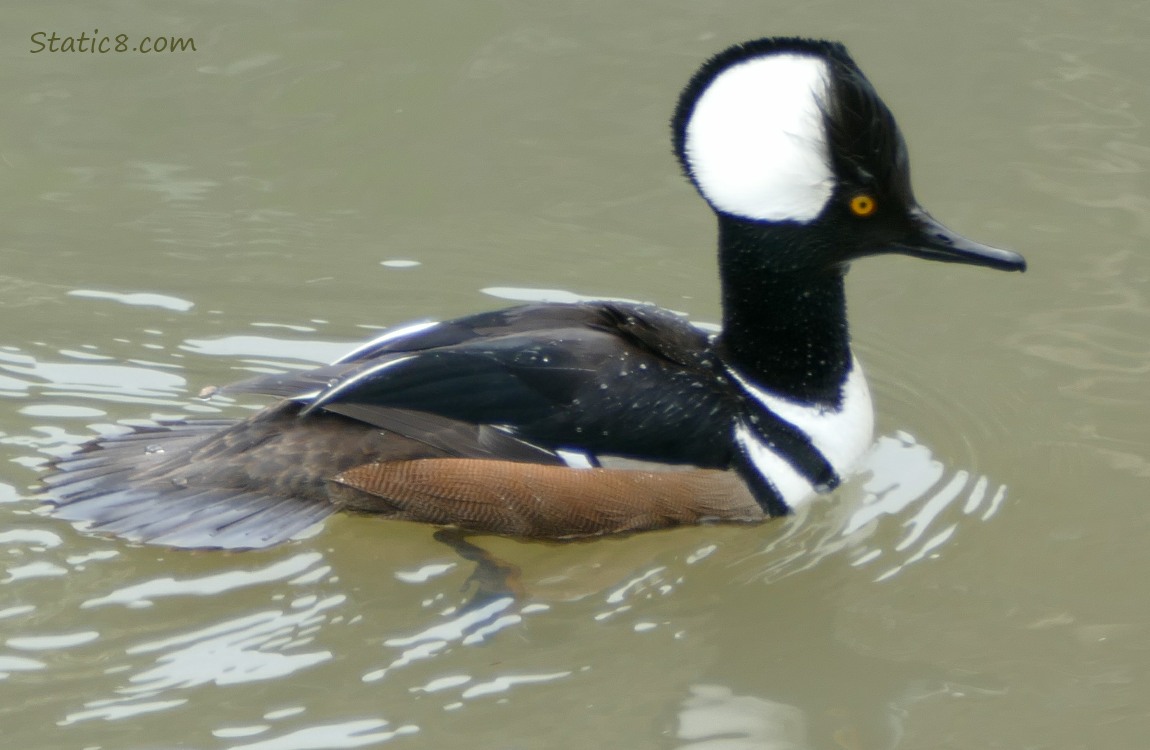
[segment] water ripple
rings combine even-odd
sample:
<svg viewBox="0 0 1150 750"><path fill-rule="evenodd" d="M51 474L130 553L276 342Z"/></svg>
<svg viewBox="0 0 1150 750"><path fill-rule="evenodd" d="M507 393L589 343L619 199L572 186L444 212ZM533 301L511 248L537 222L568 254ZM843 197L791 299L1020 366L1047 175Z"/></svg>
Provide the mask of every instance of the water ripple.
<svg viewBox="0 0 1150 750"><path fill-rule="evenodd" d="M306 572L323 558L319 553L310 552L299 554L257 570L234 570L204 577L188 579L160 578L129 586L83 602L80 608L89 608L112 604L118 604L134 607L151 606L157 598L188 595L209 596L257 584L290 579ZM327 568L319 568L323 572L327 572Z"/></svg>
<svg viewBox="0 0 1150 750"><path fill-rule="evenodd" d="M391 730L379 731L391 724L383 720L354 720L346 722L309 727L277 737L257 742L232 746L231 750L320 750L361 747L379 743L399 736L417 734L420 727L410 724L402 725Z"/></svg>

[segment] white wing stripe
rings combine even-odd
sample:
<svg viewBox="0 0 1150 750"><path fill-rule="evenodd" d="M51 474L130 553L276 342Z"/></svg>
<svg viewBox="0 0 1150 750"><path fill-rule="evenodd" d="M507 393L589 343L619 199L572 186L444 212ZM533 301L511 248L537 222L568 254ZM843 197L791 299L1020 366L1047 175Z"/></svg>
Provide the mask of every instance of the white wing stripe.
<svg viewBox="0 0 1150 750"><path fill-rule="evenodd" d="M571 468L593 468L590 458L587 454L579 451L556 449L555 452L558 457L563 460L566 465Z"/></svg>
<svg viewBox="0 0 1150 750"><path fill-rule="evenodd" d="M413 335L438 325L438 321L422 321L386 331L378 337L359 346L335 360L332 364L339 364L353 359L360 354L380 345Z"/></svg>
<svg viewBox="0 0 1150 750"><path fill-rule="evenodd" d="M301 414L306 414L313 409L333 400L341 393L349 390L357 384L385 370L410 360L415 359L417 355L410 355L383 362L356 372L348 378L339 381L328 388L321 391Z"/></svg>

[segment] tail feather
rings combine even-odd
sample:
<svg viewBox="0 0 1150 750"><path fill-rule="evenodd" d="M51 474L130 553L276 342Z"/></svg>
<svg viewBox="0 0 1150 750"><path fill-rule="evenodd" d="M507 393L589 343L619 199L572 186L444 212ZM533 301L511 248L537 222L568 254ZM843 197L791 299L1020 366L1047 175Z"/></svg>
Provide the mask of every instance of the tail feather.
<svg viewBox="0 0 1150 750"><path fill-rule="evenodd" d="M162 498L153 493L147 507L139 507L134 502L129 504L130 514L110 515L94 520L94 529L138 540L154 540L177 531L197 531L202 532L221 527L255 513L266 501L260 496L250 497L214 490L186 493L171 493Z"/></svg>
<svg viewBox="0 0 1150 750"><path fill-rule="evenodd" d="M98 463L79 469L72 467L57 474L45 476L42 482L48 487L55 489L58 495L72 499L82 497L92 490L107 486L111 477L128 473L131 469L121 466L107 463L107 459L100 459ZM97 459L90 459L87 461L97 461Z"/></svg>
<svg viewBox="0 0 1150 750"><path fill-rule="evenodd" d="M77 453L58 459L53 465L54 472L43 479L46 499L56 517L86 524L89 529L139 542L189 548L246 549L267 547L289 540L331 515L337 509L331 503L316 499L254 490L250 487L194 486L168 473L171 468L184 466L216 436L237 423L225 420L201 420L134 427L131 432L100 438L82 447Z"/></svg>
<svg viewBox="0 0 1150 750"><path fill-rule="evenodd" d="M291 499L283 499L277 504L266 506L256 512L222 526L217 525L211 529L211 537L215 546L231 549L252 548L271 546L290 539L321 522L335 511L335 507L330 505L305 504ZM187 529L155 540L159 543L180 546L202 546L197 542L202 531L198 529Z"/></svg>
<svg viewBox="0 0 1150 750"><path fill-rule="evenodd" d="M157 497L155 492L132 489L104 488L69 497L66 504L58 504L54 498L49 497L49 502L56 505L53 515L66 520L91 522L94 526L113 523L133 513L135 509Z"/></svg>
<svg viewBox="0 0 1150 750"><path fill-rule="evenodd" d="M107 461L105 457L85 457L86 454L79 454L56 460L54 468L63 473L47 476L44 480L54 484L66 481L70 473L98 466L106 465Z"/></svg>

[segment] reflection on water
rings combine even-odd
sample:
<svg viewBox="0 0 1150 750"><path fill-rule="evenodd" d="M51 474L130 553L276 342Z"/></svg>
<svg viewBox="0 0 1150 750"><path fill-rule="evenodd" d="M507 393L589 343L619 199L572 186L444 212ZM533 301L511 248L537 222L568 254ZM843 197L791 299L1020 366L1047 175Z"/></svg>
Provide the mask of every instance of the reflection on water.
<svg viewBox="0 0 1150 750"><path fill-rule="evenodd" d="M79 606L86 608L112 604L120 604L137 608L153 606L155 599L160 597L193 595L206 596L226 592L257 583L291 579L297 582L309 582L326 574L330 569L323 566L307 575L303 574L323 557L317 553L307 553L255 570L233 571L196 578L179 580L169 577L132 585L97 598L85 601Z"/></svg>
<svg viewBox="0 0 1150 750"><path fill-rule="evenodd" d="M386 730L390 723L382 720L357 720L340 723L328 724L293 731L270 739L230 746L232 750L309 750L323 748L354 748L376 744L401 736L414 734L419 731L418 727L409 724ZM231 730L214 730L213 735L222 738L251 735L267 730L267 724Z"/></svg>
<svg viewBox="0 0 1150 750"><path fill-rule="evenodd" d="M717 685L696 685L691 687L691 697L687 698L679 715L678 738L687 741L679 746L682 750L799 750L809 747L805 714L798 708L756 697L734 694L729 687Z"/></svg>
<svg viewBox="0 0 1150 750"><path fill-rule="evenodd" d="M831 554L848 553L852 567L875 570L875 581L888 580L907 566L939 554L942 548L966 521L988 521L998 510L1007 492L1003 485L992 485L987 477L947 468L909 434L904 432L878 438L862 467L863 480L849 483L846 501L839 494L823 508L803 512L798 523L786 527L788 532L768 545L762 554L772 560L758 574L767 580L811 568Z"/></svg>
<svg viewBox="0 0 1150 750"><path fill-rule="evenodd" d="M116 689L116 697L85 702L82 710L68 714L63 720L64 724L93 719L123 718L182 704L186 699L162 700L166 697L203 684L228 685L281 678L334 657L328 650L300 650L311 642L310 634L326 621L324 612L343 603L346 597L339 595L320 600L310 594L291 601L286 608L247 614L198 630L138 644L126 649L126 655L159 654L151 665L127 677L127 684Z"/></svg>
<svg viewBox="0 0 1150 750"><path fill-rule="evenodd" d="M120 293L97 290L75 289L68 292L70 296L98 299L107 299L134 306L156 307L183 313L195 306L192 302L167 295L163 295L152 293Z"/></svg>

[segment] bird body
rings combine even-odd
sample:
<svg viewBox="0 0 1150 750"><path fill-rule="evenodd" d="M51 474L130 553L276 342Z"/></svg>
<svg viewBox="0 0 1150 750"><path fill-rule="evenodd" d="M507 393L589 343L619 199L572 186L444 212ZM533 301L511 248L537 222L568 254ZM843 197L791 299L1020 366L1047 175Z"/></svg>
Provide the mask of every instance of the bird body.
<svg viewBox="0 0 1150 750"><path fill-rule="evenodd" d="M841 44L785 37L739 44L709 60L687 84L672 121L673 142L683 170L717 215L723 326L716 335L655 306L613 302L535 304L392 329L324 368L255 378L223 389L280 398L280 402L241 422L178 422L97 440L58 462L45 484L56 515L135 540L189 547L250 548L281 542L340 509L487 532L558 539L716 521L751 522L785 514L818 493L831 491L855 467L872 441L873 411L865 376L850 347L843 277L851 260L888 252L1016 271L1026 267L1020 255L965 240L931 218L912 197L906 148L893 117Z"/></svg>

